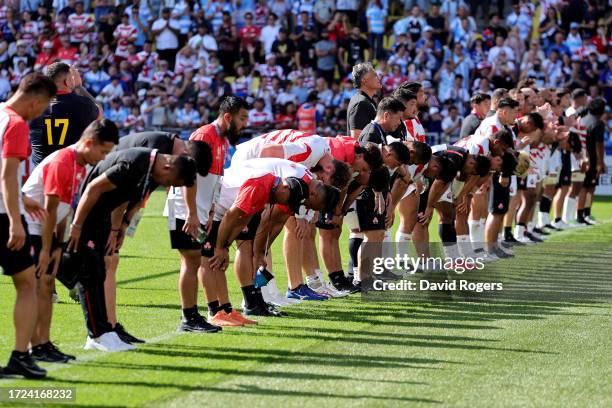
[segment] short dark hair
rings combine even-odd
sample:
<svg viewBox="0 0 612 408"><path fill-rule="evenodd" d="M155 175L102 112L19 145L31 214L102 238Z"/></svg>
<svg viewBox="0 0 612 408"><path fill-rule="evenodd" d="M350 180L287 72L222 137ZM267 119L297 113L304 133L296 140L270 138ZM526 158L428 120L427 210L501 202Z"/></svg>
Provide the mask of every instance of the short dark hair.
<svg viewBox="0 0 612 408"><path fill-rule="evenodd" d="M491 96L490 95L483 92L477 92L471 96L470 102L472 105L479 104L486 100L491 100Z"/></svg>
<svg viewBox="0 0 612 408"><path fill-rule="evenodd" d="M29 95L44 95L51 99L57 94L57 87L51 79L41 73L35 72L26 75L21 80L18 87L18 90L23 93Z"/></svg>
<svg viewBox="0 0 612 408"><path fill-rule="evenodd" d="M324 197L325 206L321 211L328 213L334 210L338 204L340 199L340 191L338 188L328 185L324 185L323 189L324 193Z"/></svg>
<svg viewBox="0 0 612 408"><path fill-rule="evenodd" d="M61 62L54 62L47 67L47 75L51 80L56 81L60 79L65 75L69 74L70 70L70 66L68 64Z"/></svg>
<svg viewBox="0 0 612 408"><path fill-rule="evenodd" d="M369 72L374 70L372 64L368 62L364 62L357 64L353 67L352 72L352 78L353 84L355 88L361 88L362 84L363 77Z"/></svg>
<svg viewBox="0 0 612 408"><path fill-rule="evenodd" d="M399 88L403 89L406 89L416 94L422 88L422 84L418 82L407 81L399 85L398 90Z"/></svg>
<svg viewBox="0 0 612 408"><path fill-rule="evenodd" d="M573 90L571 94L571 99L573 100L577 99L581 97L586 97L587 95L587 91L581 88L577 88Z"/></svg>
<svg viewBox="0 0 612 408"><path fill-rule="evenodd" d="M515 100L509 97L506 97L501 99L498 103L497 108L510 108L514 109L518 107L519 103Z"/></svg>
<svg viewBox="0 0 612 408"><path fill-rule="evenodd" d="M348 164L342 161L334 159L333 161L334 167L334 173L331 178L330 182L331 182L332 186L336 187L339 189L344 189L348 184L351 179L352 174L350 168Z"/></svg>
<svg viewBox="0 0 612 408"><path fill-rule="evenodd" d="M235 96L226 96L222 101L220 105L219 112L220 116L226 113L229 113L233 115L239 113L241 109L249 110L249 104L243 98Z"/></svg>
<svg viewBox="0 0 612 408"><path fill-rule="evenodd" d="M595 116L601 116L604 114L605 110L606 103L604 99L600 97L597 97L590 101L588 105L588 109L589 113Z"/></svg>
<svg viewBox="0 0 612 408"><path fill-rule="evenodd" d="M406 88L402 88L400 87L395 90L391 95L397 99L398 99L404 103L406 103L412 100L416 100L417 98L417 94Z"/></svg>
<svg viewBox="0 0 612 408"><path fill-rule="evenodd" d="M489 172L491 167L491 162L490 158L484 155L476 155L475 158L476 164L475 169L478 176L482 177L486 176Z"/></svg>
<svg viewBox="0 0 612 408"><path fill-rule="evenodd" d="M405 111L405 105L401 101L396 98L392 97L385 97L379 102L377 110L377 115L381 115L386 112L391 113L399 113Z"/></svg>
<svg viewBox="0 0 612 408"><path fill-rule="evenodd" d="M196 170L199 175L203 177L207 176L212 165L212 151L210 146L206 142L200 141L186 141L188 155L194 159L196 163Z"/></svg>
<svg viewBox="0 0 612 408"><path fill-rule="evenodd" d="M410 160L410 152L407 146L400 142L393 142L389 144L390 150L395 153L398 161L403 164L409 164Z"/></svg>
<svg viewBox="0 0 612 408"><path fill-rule="evenodd" d="M414 150L415 148L416 162L419 164L427 164L430 160L432 155L432 151L430 146L424 142L414 141L413 144Z"/></svg>
<svg viewBox="0 0 612 408"><path fill-rule="evenodd" d="M514 140L513 135L511 131L505 128L499 130L491 136L493 140L497 140L505 145L511 148L514 144Z"/></svg>
<svg viewBox="0 0 612 408"><path fill-rule="evenodd" d="M508 93L508 90L505 88L498 88L494 90L492 94L492 103L498 103L498 101L505 97Z"/></svg>
<svg viewBox="0 0 612 408"><path fill-rule="evenodd" d="M111 120L104 118L98 119L90 123L81 135L81 139L90 137L94 139L96 143L103 143L110 142L116 145L119 143L119 131L115 123Z"/></svg>
<svg viewBox="0 0 612 408"><path fill-rule="evenodd" d="M174 168L174 172L176 177L182 181L184 186L188 187L192 187L194 185L196 177L196 163L194 159L188 156L184 155L179 155L175 156L172 156L171 163Z"/></svg>
<svg viewBox="0 0 612 408"><path fill-rule="evenodd" d="M369 142L365 142L355 147L355 154L363 154L364 161L369 165L371 170L378 168L383 166L383 160L382 155L379 148L375 143Z"/></svg>
<svg viewBox="0 0 612 408"><path fill-rule="evenodd" d="M537 129L543 130L544 128L544 120L542 116L539 113L535 112L531 112L527 115L529 119Z"/></svg>

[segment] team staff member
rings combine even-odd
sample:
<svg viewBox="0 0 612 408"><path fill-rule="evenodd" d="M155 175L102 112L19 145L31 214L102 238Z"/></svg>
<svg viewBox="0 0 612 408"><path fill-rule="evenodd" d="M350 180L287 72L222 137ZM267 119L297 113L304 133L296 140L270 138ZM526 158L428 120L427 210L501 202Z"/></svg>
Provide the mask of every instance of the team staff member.
<svg viewBox="0 0 612 408"><path fill-rule="evenodd" d="M196 186L192 188L172 188L169 192L165 213L168 217L171 245L173 249L178 249L181 257L181 269L179 279L179 291L182 313L179 330L190 332L216 332L220 328L208 324L205 318L197 312L198 278L205 291L208 282L205 278L205 272L208 267L208 259L202 257L202 236L210 229L214 207L214 203L217 198L229 143L235 144L240 136L240 132L247 126L249 105L242 98L231 96L224 99L220 106L219 115L213 123L202 126L191 135L190 140L205 142L212 148L212 164L208 175L204 177L198 174Z"/></svg>
<svg viewBox="0 0 612 408"><path fill-rule="evenodd" d="M33 73L25 76L21 81L14 95L0 107L0 266L6 275L11 276L16 290L16 299L14 311L15 337L15 346L4 373L22 375L28 378L41 378L46 376L46 371L38 366L32 359L28 351L28 346L33 334L37 317L36 280L34 262L30 253L30 240L27 230L20 188L21 181L24 177L25 161L29 160L30 150L28 121L40 116L58 90L52 81L40 73ZM29 208L43 213L42 208Z"/></svg>
<svg viewBox="0 0 612 408"><path fill-rule="evenodd" d="M370 63L359 63L353 67L352 74L353 86L359 90L351 98L347 110L347 134L356 139L358 138L362 131L376 116L376 104L373 99L374 95L381 90L382 86L380 81L373 67Z"/></svg>
<svg viewBox="0 0 612 408"><path fill-rule="evenodd" d="M469 115L464 118L460 132L460 139L467 137L475 133L484 118L491 108L491 96L485 93L477 92L471 97L470 103L471 103L472 110Z"/></svg>
<svg viewBox="0 0 612 408"><path fill-rule="evenodd" d="M48 66L47 75L56 85L58 90L57 95L51 102L47 110L39 117L32 121L30 136L32 147L32 163L36 166L47 156L57 150L77 142L87 126L101 115L102 109L98 106L93 98L82 86L81 77L75 69L62 62L57 62Z"/></svg>
<svg viewBox="0 0 612 408"><path fill-rule="evenodd" d="M117 150L123 150L135 147L144 147L152 149L157 149L160 154L187 155L193 158L196 163L198 176L206 177L211 166L212 156L211 148L207 143L199 141L186 141L181 139L175 134L167 132L154 131L129 134L121 138ZM132 343L143 342L126 331L122 324L117 322L116 309L116 273L119 261L119 255L118 250L106 259L107 265L105 285L105 294L107 306L107 312L109 321L122 340ZM125 212L125 208L119 208L114 211Z"/></svg>
<svg viewBox="0 0 612 408"><path fill-rule="evenodd" d="M88 332L88 336L85 349L95 349L103 351L118 351L129 350L136 347L121 340L108 321L106 310L104 290L105 269L104 256L113 252L121 239L120 234L130 224L131 218L147 195L160 185L165 186L191 186L195 183L196 169L195 161L191 157L160 154L155 150L144 148L133 148L128 150L113 152L90 172L84 184L84 191L76 209L70 232L70 239L67 250L90 254L94 250L97 268L79 271L80 297ZM126 214L123 218L111 217L112 211L128 202Z"/></svg>
<svg viewBox="0 0 612 408"><path fill-rule="evenodd" d="M49 362L66 362L76 358L60 351L50 340L50 330L52 314L52 296L59 257L61 253L61 240L63 236L63 230L56 227L64 221L78 201L78 193L86 175L86 165L94 166L110 152L119 141L118 129L112 121L104 119L92 122L85 130L76 144L59 150L46 157L34 170L22 188L23 194L45 209L47 214L43 221L26 215L37 267L38 287L38 320L31 342L31 355L35 360Z"/></svg>
<svg viewBox="0 0 612 408"><path fill-rule="evenodd" d="M604 144L605 124L602 120L606 104L602 98L594 98L588 105L588 114L580 120L581 126L585 128L586 132L586 149L588 160L588 169L586 172L583 187L580 193L578 202L577 219L578 223L585 224L594 224L593 219L591 217L591 206L595 189L598 184L599 175L606 173L607 169L604 161L605 157Z"/></svg>

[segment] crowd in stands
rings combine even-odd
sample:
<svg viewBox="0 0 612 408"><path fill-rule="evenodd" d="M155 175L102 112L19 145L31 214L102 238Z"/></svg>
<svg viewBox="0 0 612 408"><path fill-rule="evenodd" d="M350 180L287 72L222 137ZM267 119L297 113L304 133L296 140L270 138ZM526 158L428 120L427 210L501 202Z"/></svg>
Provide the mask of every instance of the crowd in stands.
<svg viewBox="0 0 612 408"><path fill-rule="evenodd" d="M185 139L197 127L215 118L222 97L231 94L246 98L252 104L247 131L255 135L271 129L299 128L299 109L316 109L317 132L325 137L346 133L346 105L355 91L350 78L351 67L365 60L373 60L385 90L390 91L406 80L422 82L430 101L420 117L427 131L451 141L457 140L462 120L469 112L470 95L478 90L490 94L496 87L513 88L520 79L534 78L538 87L586 89L591 97L602 96L612 104L612 75L608 1L560 0L496 2L429 1L347 0L114 0L44 0L0 0L0 100L6 100L27 72L42 70L57 59L79 67L86 89L104 105L105 116L119 124L121 134L152 129L176 129Z"/></svg>

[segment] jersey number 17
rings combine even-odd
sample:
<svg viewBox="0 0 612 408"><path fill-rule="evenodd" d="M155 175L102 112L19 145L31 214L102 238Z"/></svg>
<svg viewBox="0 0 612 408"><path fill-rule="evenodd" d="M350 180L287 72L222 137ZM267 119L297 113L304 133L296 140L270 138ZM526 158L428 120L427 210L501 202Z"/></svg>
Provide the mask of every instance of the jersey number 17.
<svg viewBox="0 0 612 408"><path fill-rule="evenodd" d="M45 119L45 122L47 134L48 145L53 145L53 128L61 127L60 135L58 145L64 145L69 123L69 119Z"/></svg>

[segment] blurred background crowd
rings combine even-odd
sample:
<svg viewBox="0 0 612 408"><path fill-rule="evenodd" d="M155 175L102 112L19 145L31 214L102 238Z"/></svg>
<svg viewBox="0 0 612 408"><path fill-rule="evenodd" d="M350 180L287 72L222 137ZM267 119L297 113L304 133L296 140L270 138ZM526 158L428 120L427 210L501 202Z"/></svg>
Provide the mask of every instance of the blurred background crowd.
<svg viewBox="0 0 612 408"><path fill-rule="evenodd" d="M233 94L247 98L252 105L247 136L276 128L298 128L297 109L316 109L317 132L329 136L346 133L346 107L354 91L350 76L352 65L367 60L373 61L385 90L391 90L405 80L420 81L428 94L429 106L419 115L432 141L454 141L458 138L462 118L469 113L470 95L476 91L491 93L496 87L513 88L520 79L534 78L538 87L584 88L592 97L603 96L612 104L612 63L610 41L610 2L605 0L460 1L386 0L89 0L0 0L0 100L5 100L25 74L59 60L79 67L85 87L104 105L106 116L119 124L122 134L152 129L175 130L187 138L193 129L214 119L222 96Z"/></svg>

